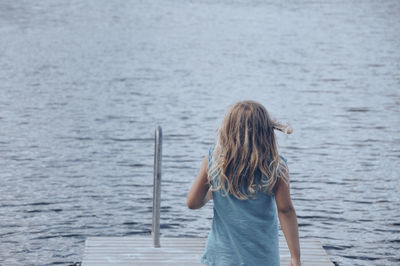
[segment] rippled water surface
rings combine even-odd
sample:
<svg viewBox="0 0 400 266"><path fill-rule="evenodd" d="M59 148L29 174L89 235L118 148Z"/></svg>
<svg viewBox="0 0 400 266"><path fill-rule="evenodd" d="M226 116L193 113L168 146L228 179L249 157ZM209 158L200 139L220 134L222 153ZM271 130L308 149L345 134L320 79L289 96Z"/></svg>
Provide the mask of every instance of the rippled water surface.
<svg viewBox="0 0 400 266"><path fill-rule="evenodd" d="M339 265L400 265L400 134L400 2L396 0L380 1L230 1L226 0L208 1L159 0L149 1L58 1L42 1L2 0L0 7L0 265L45 264L67 264L81 261L85 238L91 236L121 236L150 233L154 127L160 123L164 130L162 209L162 236L207 236L211 224L212 203L197 212L185 208L185 195L195 177L202 158L214 140L215 132L227 107L238 99L255 99L263 103L274 117L291 123L295 131L290 137L279 135L281 153L288 158L292 176L292 195L299 219L301 237L319 239L332 261Z"/></svg>

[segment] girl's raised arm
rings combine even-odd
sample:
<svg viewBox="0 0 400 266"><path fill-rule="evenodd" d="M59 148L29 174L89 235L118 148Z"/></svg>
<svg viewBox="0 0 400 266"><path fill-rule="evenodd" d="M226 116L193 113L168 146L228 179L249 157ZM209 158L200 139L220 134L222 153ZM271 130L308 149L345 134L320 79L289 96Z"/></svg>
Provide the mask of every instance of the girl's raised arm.
<svg viewBox="0 0 400 266"><path fill-rule="evenodd" d="M282 230L286 239L288 247L290 251L291 257L291 266L300 266L300 250L298 228L296 213L290 197L289 177L289 173L286 165L282 171L288 178L286 183L282 178L279 178L275 195L278 213L279 218Z"/></svg>
<svg viewBox="0 0 400 266"><path fill-rule="evenodd" d="M211 189L208 180L207 175L208 177L208 156L206 156L203 160L202 164L197 177L187 195L187 206L191 209L198 209L204 206L212 197Z"/></svg>

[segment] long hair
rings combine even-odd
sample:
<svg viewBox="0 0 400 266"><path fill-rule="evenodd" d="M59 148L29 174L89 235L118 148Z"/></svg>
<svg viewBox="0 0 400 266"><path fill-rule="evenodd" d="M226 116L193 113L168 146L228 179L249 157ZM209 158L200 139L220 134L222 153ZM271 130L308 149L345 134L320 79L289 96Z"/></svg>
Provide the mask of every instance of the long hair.
<svg viewBox="0 0 400 266"><path fill-rule="evenodd" d="M241 101L233 105L227 113L218 131L217 139L214 151L212 155L214 162L208 171L208 181L211 185L211 180L215 178L216 184L213 191L222 190L226 196L229 192L235 197L242 200L248 199L259 189L268 193L273 192L279 178L286 182L288 172L281 169L287 170L278 153L278 148L274 128L287 134L291 134L292 130L289 125L284 125L272 120L264 106L254 101Z"/></svg>

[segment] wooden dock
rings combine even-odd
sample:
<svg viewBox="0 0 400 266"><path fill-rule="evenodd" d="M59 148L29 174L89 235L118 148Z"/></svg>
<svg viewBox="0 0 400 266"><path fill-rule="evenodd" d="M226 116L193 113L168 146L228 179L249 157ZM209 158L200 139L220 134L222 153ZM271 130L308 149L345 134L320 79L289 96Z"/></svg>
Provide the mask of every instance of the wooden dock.
<svg viewBox="0 0 400 266"><path fill-rule="evenodd" d="M206 238L160 238L161 248L154 248L151 236L135 236L133 237L93 237L86 240L82 266L129 265L152 266L202 265L200 259L205 247ZM300 239L302 262L302 266L333 266L327 255L319 242L315 240L305 239ZM280 240L280 251L281 265L285 266L290 265L290 255L285 241L282 237Z"/></svg>

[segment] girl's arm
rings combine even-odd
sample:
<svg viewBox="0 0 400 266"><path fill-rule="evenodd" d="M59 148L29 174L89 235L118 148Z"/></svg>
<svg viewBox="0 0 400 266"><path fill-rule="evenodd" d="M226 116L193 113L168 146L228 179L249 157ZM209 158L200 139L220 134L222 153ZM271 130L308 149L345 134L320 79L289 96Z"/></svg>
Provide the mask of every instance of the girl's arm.
<svg viewBox="0 0 400 266"><path fill-rule="evenodd" d="M296 214L294 207L292 203L290 195L289 181L288 179L286 184L280 177L279 179L275 193L277 207L278 211L278 215L283 233L284 233L291 256L291 266L300 266L300 248L299 241L298 226ZM286 172L287 177L290 177L286 166L282 171Z"/></svg>
<svg viewBox="0 0 400 266"><path fill-rule="evenodd" d="M208 183L208 178L207 180L208 172L208 156L206 156L203 160L202 164L197 177L187 195L187 206L191 209L198 209L202 207L211 199L212 199L212 194L210 185Z"/></svg>

